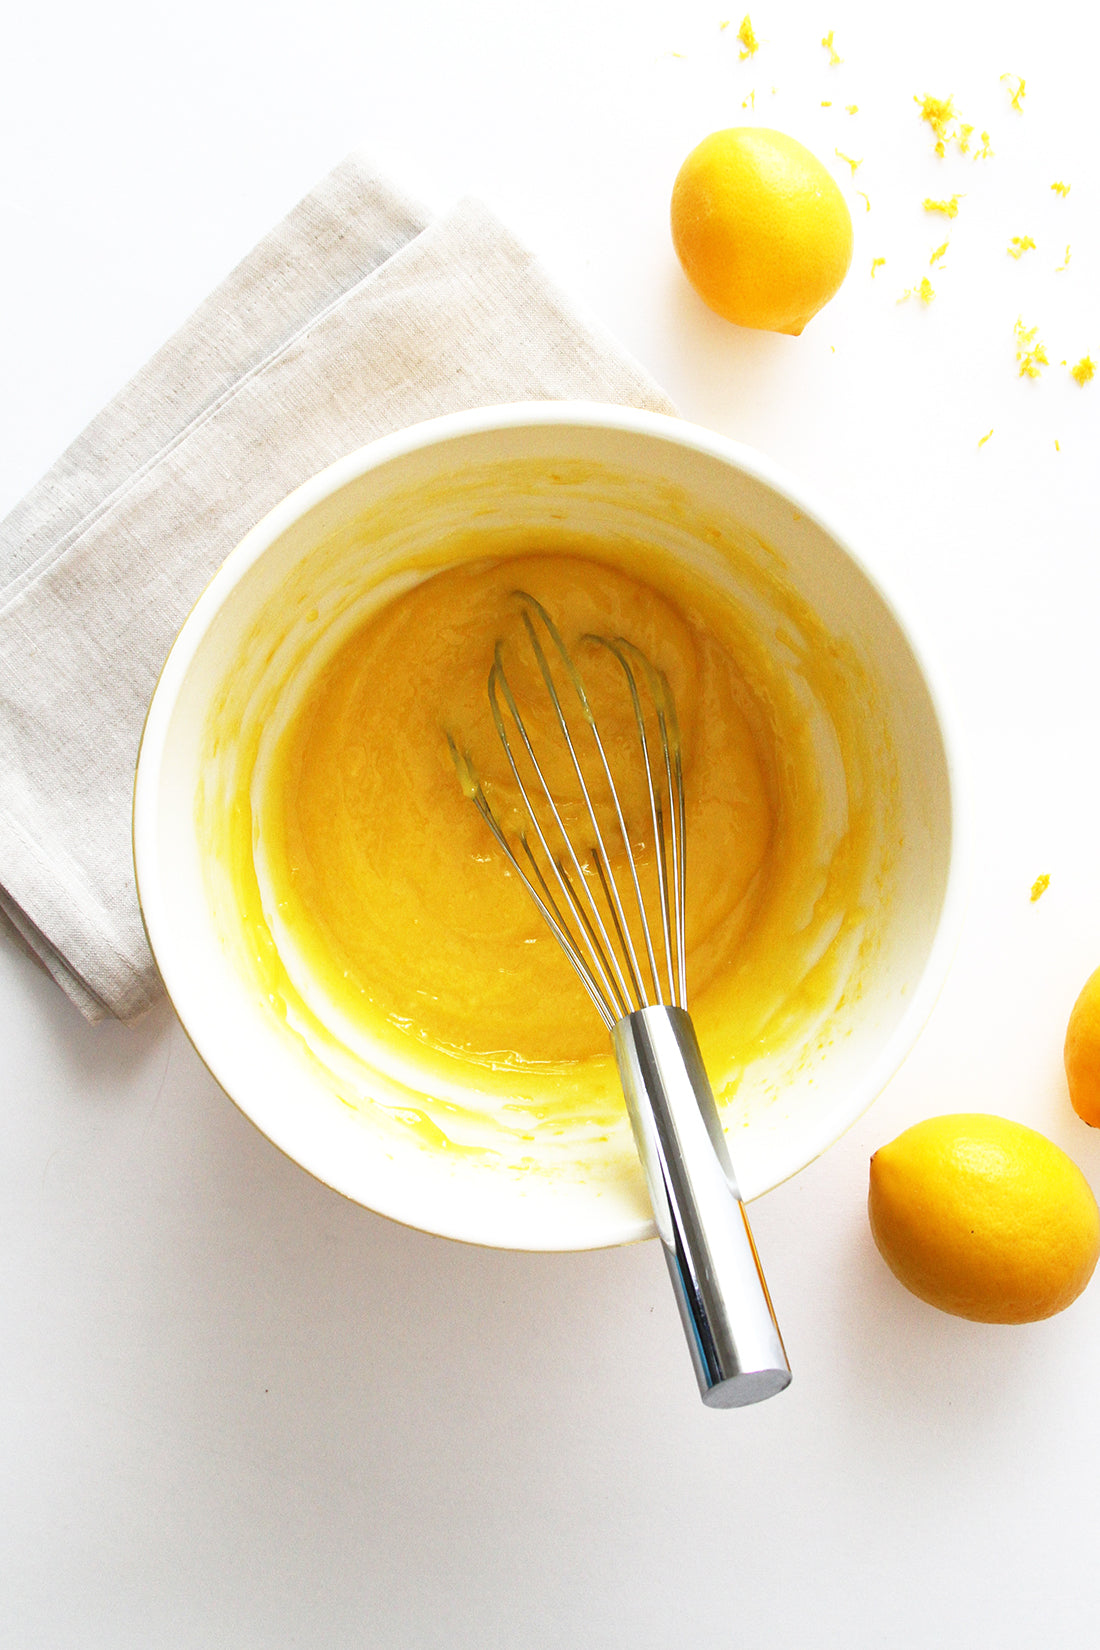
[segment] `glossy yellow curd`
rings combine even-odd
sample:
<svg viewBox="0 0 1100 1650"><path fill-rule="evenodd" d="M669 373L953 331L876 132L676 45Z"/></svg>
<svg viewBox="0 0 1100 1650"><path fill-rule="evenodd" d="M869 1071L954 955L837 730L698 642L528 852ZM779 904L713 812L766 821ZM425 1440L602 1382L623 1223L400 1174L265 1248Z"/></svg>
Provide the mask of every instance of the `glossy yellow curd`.
<svg viewBox="0 0 1100 1650"><path fill-rule="evenodd" d="M631 1151L606 1031L560 948L457 780L446 733L468 747L495 806L510 819L517 797L489 711L486 682L500 640L524 689L518 589L536 597L553 616L582 667L615 768L626 775L628 827L642 857L650 853L635 726L617 663L581 639L590 632L628 637L669 677L683 742L688 848L687 936L689 1004L720 1103L732 1104L745 1071L774 1054L808 1046L857 977L874 933L870 919L883 876L883 806L865 807L862 789L871 764L851 683L854 661L829 642L793 596L766 623L688 566L645 545L556 535L467 535L442 565L420 564L310 653L300 648L286 669L295 689L242 720L229 695L211 734L215 751L236 716L233 791L221 808L200 800L222 899L234 902L249 967L274 1010L350 1106L441 1149L499 1154L509 1164ZM554 782L569 797L576 784L564 766Z"/></svg>
<svg viewBox="0 0 1100 1650"><path fill-rule="evenodd" d="M485 686L499 640L556 797L565 805L580 803L579 787L544 690L527 663L516 591L522 588L547 607L581 665L612 769L621 777L628 828L643 861L652 857L651 830L638 737L621 669L611 656L579 644L592 631L628 637L669 677L681 723L692 875L688 938L692 990L699 994L724 971L764 891L774 828L774 762L732 658L668 598L633 577L574 557L554 555L459 567L437 574L373 616L348 639L313 683L277 754L264 821L266 864L285 927L348 1016L415 1040L434 1055L492 1069L556 1068L606 1055L607 1036L565 957L483 819L461 791L444 732L450 730L466 746L499 815L520 804L515 783L491 718ZM577 849L588 850L578 822Z"/></svg>

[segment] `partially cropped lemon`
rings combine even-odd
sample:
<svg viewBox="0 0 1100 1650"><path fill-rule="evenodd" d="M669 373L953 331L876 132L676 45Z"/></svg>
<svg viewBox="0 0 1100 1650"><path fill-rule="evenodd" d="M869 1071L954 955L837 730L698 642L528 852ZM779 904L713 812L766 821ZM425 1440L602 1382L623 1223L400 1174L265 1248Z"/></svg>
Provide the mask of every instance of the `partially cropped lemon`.
<svg viewBox="0 0 1100 1650"><path fill-rule="evenodd" d="M705 303L723 317L746 327L797 335L839 288L849 267L852 251L852 224L847 205L832 176L808 149L791 137L772 129L745 127L714 132L688 155L675 181L670 209L673 243L687 277Z"/></svg>
<svg viewBox="0 0 1100 1650"><path fill-rule="evenodd" d="M871 1158L869 1208L872 1233L882 1255L899 1280L919 1298L948 1313L983 1322L1020 1323L1047 1318L1067 1307L1087 1285L1100 1253L1100 1212L1085 1177L1065 1153L1038 1132L995 1116L960 1113L919 1122Z"/></svg>
<svg viewBox="0 0 1100 1650"><path fill-rule="evenodd" d="M1071 1012L1064 1047L1064 1062L1072 1105L1080 1117L1091 1126L1100 1127L1100 969L1097 969L1086 982Z"/></svg>

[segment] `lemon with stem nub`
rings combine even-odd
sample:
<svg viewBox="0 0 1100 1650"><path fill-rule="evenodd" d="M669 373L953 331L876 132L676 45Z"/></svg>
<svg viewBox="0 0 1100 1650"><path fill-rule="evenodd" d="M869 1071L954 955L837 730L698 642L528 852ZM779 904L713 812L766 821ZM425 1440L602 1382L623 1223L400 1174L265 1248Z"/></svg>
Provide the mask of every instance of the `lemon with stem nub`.
<svg viewBox="0 0 1100 1650"><path fill-rule="evenodd" d="M1018 1123L985 1114L960 1114L929 1119L910 1128L871 1158L869 1212L874 1240L891 1270L914 1295L948 1313L983 1322L1022 1323L1049 1317L1067 1307L1087 1285L1100 1253L1100 1212L1086 1180L1072 1160L1046 1137Z"/></svg>
<svg viewBox="0 0 1100 1650"><path fill-rule="evenodd" d="M1071 1011L1064 1047L1064 1062L1072 1105L1079 1116L1092 1127L1100 1126L1100 969L1097 969L1086 982Z"/></svg>
<svg viewBox="0 0 1100 1650"><path fill-rule="evenodd" d="M744 127L714 132L695 148L683 163L673 188L671 211L672 240L686 275L704 302L723 317L746 327L797 335L839 288L851 261L853 232L849 210L833 177L809 150L786 134L766 128Z"/></svg>

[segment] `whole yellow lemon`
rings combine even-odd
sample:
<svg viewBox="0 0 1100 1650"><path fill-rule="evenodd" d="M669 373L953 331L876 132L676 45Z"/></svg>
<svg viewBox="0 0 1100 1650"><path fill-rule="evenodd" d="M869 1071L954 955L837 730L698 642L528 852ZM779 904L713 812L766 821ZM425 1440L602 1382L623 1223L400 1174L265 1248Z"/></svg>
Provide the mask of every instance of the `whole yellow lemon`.
<svg viewBox="0 0 1100 1650"><path fill-rule="evenodd" d="M673 188L671 211L672 240L687 277L704 302L723 317L746 327L797 334L841 286L852 256L852 224L848 208L835 181L813 154L793 138L772 129L744 127L714 132L695 148L682 165Z"/></svg>
<svg viewBox="0 0 1100 1650"><path fill-rule="evenodd" d="M1072 1105L1080 1117L1091 1126L1100 1126L1100 969L1097 969L1086 982L1071 1011L1064 1047L1064 1062Z"/></svg>
<svg viewBox="0 0 1100 1650"><path fill-rule="evenodd" d="M871 1158L869 1213L874 1240L893 1273L914 1295L946 1312L982 1322L1021 1323L1047 1318L1068 1306L1088 1284L1100 1253L1100 1212L1085 1177L1067 1155L1044 1136L1017 1123L984 1114L956 1114L921 1121Z"/></svg>

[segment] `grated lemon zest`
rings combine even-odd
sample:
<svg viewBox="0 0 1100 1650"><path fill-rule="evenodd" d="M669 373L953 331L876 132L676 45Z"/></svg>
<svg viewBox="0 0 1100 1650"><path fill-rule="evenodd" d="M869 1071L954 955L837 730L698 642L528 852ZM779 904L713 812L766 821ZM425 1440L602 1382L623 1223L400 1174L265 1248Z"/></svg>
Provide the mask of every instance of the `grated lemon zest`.
<svg viewBox="0 0 1100 1650"><path fill-rule="evenodd" d="M865 211L869 212L871 208L869 197L864 191L858 190L854 192L865 200Z"/></svg>
<svg viewBox="0 0 1100 1650"><path fill-rule="evenodd" d="M739 59L743 61L755 54L759 48L759 42L754 31L750 16L746 14L742 20L738 30L737 37L743 48L739 54Z"/></svg>
<svg viewBox="0 0 1100 1650"><path fill-rule="evenodd" d="M1078 384L1082 386L1093 379L1096 370L1095 364L1089 355L1084 355L1070 370L1071 375Z"/></svg>
<svg viewBox="0 0 1100 1650"><path fill-rule="evenodd" d="M858 113L858 105L854 104L850 104L845 106L847 112L851 115Z"/></svg>
<svg viewBox="0 0 1100 1650"><path fill-rule="evenodd" d="M917 297L924 305L928 305L935 299L935 292L927 276L924 276L917 287L907 289L896 302L901 303L912 297Z"/></svg>
<svg viewBox="0 0 1100 1650"><path fill-rule="evenodd" d="M1036 244L1030 236L1013 236L1007 249L1008 254L1018 261L1026 251L1036 249Z"/></svg>
<svg viewBox="0 0 1100 1650"><path fill-rule="evenodd" d="M755 90L753 89L742 103L742 108L754 109L755 103Z"/></svg>
<svg viewBox="0 0 1100 1650"><path fill-rule="evenodd" d="M992 427L984 436L980 438L977 445L979 449L986 444L992 436L994 432Z"/></svg>
<svg viewBox="0 0 1100 1650"><path fill-rule="evenodd" d="M1002 82L1008 84L1011 105L1018 113L1022 113L1022 106L1023 100L1026 95L1026 82L1024 77L1006 73L1000 77ZM1016 82L1015 89L1012 88L1012 81Z"/></svg>
<svg viewBox="0 0 1100 1650"><path fill-rule="evenodd" d="M1067 196L1071 189L1071 185L1061 181L1055 181L1050 185L1051 191L1058 193L1063 199Z"/></svg>
<svg viewBox="0 0 1100 1650"><path fill-rule="evenodd" d="M1036 902L1045 892L1049 886L1050 882L1050 875L1045 873L1037 877L1032 885L1030 895L1030 899L1032 903Z"/></svg>
<svg viewBox="0 0 1100 1650"><path fill-rule="evenodd" d="M837 157L845 162L850 166L852 175L854 177L855 172L862 163L862 158L858 159L853 158L836 148L834 151Z"/></svg>
<svg viewBox="0 0 1100 1650"><path fill-rule="evenodd" d="M878 268L884 266L886 262L886 257L875 257L872 261L870 270L871 278L874 278Z"/></svg>
<svg viewBox="0 0 1100 1650"><path fill-rule="evenodd" d="M930 267L934 266L944 257L950 242L946 241L933 251L928 262Z"/></svg>
<svg viewBox="0 0 1100 1650"><path fill-rule="evenodd" d="M1043 343L1037 339L1038 327L1025 328L1022 318L1018 318L1014 328L1016 339L1016 357L1020 377L1039 378L1042 368L1050 363Z"/></svg>
<svg viewBox="0 0 1100 1650"><path fill-rule="evenodd" d="M1056 267L1056 272L1063 272L1067 269L1070 262L1071 254L1071 249L1068 243L1065 252L1065 258L1063 264Z"/></svg>
<svg viewBox="0 0 1100 1650"><path fill-rule="evenodd" d="M831 66L835 66L841 64L844 60L837 54L834 44L834 30L830 30L821 40L821 44L830 54L829 61Z"/></svg>
<svg viewBox="0 0 1100 1650"><path fill-rule="evenodd" d="M951 127L957 120L952 96L942 99L928 95L914 97L914 101L920 106L920 118L926 121L931 127L936 139L935 152L942 158L945 153L946 143L952 138Z"/></svg>
<svg viewBox="0 0 1100 1650"><path fill-rule="evenodd" d="M938 201L926 197L923 202L925 212L939 213L953 220L958 214L958 203L962 196L954 195L948 199Z"/></svg>

